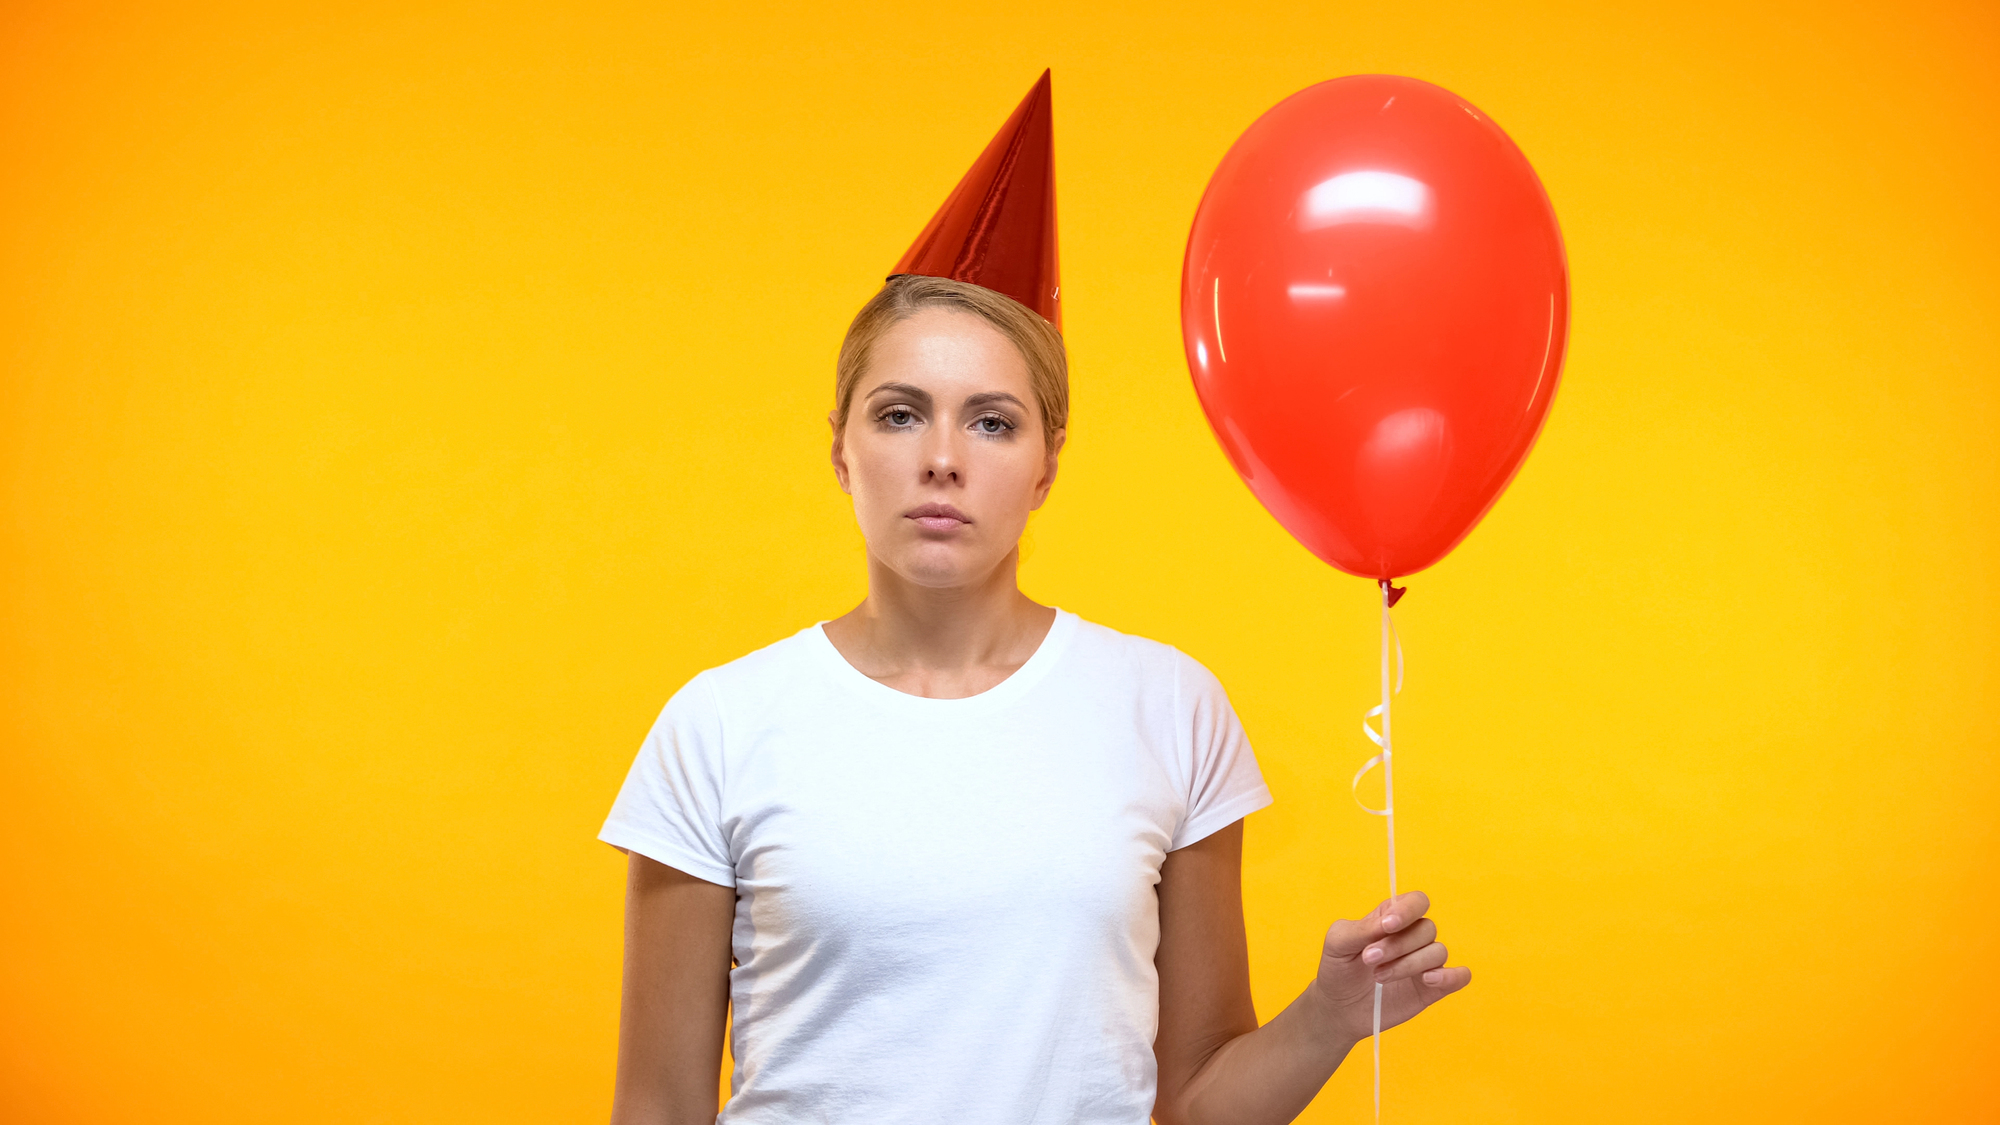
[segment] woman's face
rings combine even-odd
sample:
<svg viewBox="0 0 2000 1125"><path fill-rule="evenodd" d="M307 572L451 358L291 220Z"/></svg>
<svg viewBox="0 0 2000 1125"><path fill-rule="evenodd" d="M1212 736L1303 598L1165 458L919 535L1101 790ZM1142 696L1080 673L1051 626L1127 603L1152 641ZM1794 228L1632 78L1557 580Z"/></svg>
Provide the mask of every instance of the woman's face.
<svg viewBox="0 0 2000 1125"><path fill-rule="evenodd" d="M841 487L853 497L857 519L872 557L912 583L937 588L975 584L1012 556L1030 513L1043 503L1055 476L1062 431L1047 443L1027 367L1016 347L988 322L970 313L934 308L923 310L890 328L876 343L869 366L856 385L845 427L836 427L831 458Z"/></svg>

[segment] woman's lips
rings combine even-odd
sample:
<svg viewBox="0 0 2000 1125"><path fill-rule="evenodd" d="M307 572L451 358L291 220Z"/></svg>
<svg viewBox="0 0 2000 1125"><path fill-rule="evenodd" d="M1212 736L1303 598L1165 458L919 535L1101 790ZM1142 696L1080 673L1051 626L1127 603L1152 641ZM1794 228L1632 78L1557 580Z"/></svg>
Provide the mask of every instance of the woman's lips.
<svg viewBox="0 0 2000 1125"><path fill-rule="evenodd" d="M916 507L904 515L926 530L938 532L947 532L972 523L971 518L951 505L933 503Z"/></svg>

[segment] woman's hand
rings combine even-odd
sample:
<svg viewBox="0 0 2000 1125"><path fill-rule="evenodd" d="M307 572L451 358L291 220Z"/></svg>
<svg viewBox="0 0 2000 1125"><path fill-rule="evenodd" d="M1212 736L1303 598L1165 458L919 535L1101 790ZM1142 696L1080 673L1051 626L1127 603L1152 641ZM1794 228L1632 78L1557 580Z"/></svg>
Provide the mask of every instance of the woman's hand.
<svg viewBox="0 0 2000 1125"><path fill-rule="evenodd" d="M1436 926L1424 917L1430 902L1420 892L1397 897L1358 921L1337 922L1328 933L1317 978L1294 1001L1260 1028L1252 1001L1239 884L1242 827L1240 822L1166 856L1158 886L1161 939L1155 958L1160 988L1160 1024L1155 1046L1159 1084L1154 1119L1162 1125L1281 1125L1296 1120L1353 1047L1370 1035L1377 968L1386 977L1384 1027L1407 1020L1429 1004L1469 982L1469 970L1444 966L1445 949L1435 942Z"/></svg>
<svg viewBox="0 0 2000 1125"><path fill-rule="evenodd" d="M1408 1020L1439 999L1466 986L1472 977L1468 967L1446 966L1447 948L1437 941L1437 926L1427 915L1431 903L1423 892L1410 892L1385 901L1360 921L1338 920L1328 931L1314 987L1336 1027L1356 1041L1370 1037L1373 1026L1374 985L1384 984L1381 1025L1385 1029Z"/></svg>

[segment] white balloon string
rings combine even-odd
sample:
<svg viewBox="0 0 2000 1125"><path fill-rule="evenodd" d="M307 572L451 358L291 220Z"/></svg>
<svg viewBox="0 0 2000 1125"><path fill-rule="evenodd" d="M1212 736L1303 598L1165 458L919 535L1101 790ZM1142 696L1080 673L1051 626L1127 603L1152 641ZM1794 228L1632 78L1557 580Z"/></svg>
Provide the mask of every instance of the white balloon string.
<svg viewBox="0 0 2000 1125"><path fill-rule="evenodd" d="M1381 751L1364 763L1352 778L1350 789L1355 801L1364 811L1384 818L1387 831L1387 857L1391 901L1397 895L1391 733L1391 699L1402 690L1404 677L1404 654L1390 614L1391 598L1389 584L1385 581L1382 585L1382 632L1380 661L1382 702L1365 713L1362 723L1363 734ZM1377 1125L1381 1116L1381 1050L1380 1045L1383 987L1379 982L1374 989L1372 1044L1374 1064L1374 1108ZM1379 809L1371 807L1361 799L1358 789L1361 780L1379 764L1384 774L1384 806ZM1392 647L1395 655L1395 673L1392 686L1390 671L1390 654ZM1378 718L1380 722L1379 731L1369 720Z"/></svg>
<svg viewBox="0 0 2000 1125"><path fill-rule="evenodd" d="M1379 982L1374 989L1373 1022L1373 1030L1372 1034L1374 1075L1373 1081L1375 1122L1379 1125L1381 1114L1381 1051L1380 1042L1383 987Z"/></svg>

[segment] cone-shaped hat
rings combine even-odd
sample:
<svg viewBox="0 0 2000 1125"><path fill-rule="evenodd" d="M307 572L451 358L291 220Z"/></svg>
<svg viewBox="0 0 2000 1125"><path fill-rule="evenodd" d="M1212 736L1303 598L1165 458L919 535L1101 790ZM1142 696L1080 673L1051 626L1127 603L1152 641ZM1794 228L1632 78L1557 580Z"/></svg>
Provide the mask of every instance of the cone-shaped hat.
<svg viewBox="0 0 2000 1125"><path fill-rule="evenodd" d="M1053 164L1050 73L1046 70L894 268L893 273L942 277L979 285L1015 299L1060 328L1059 285Z"/></svg>

